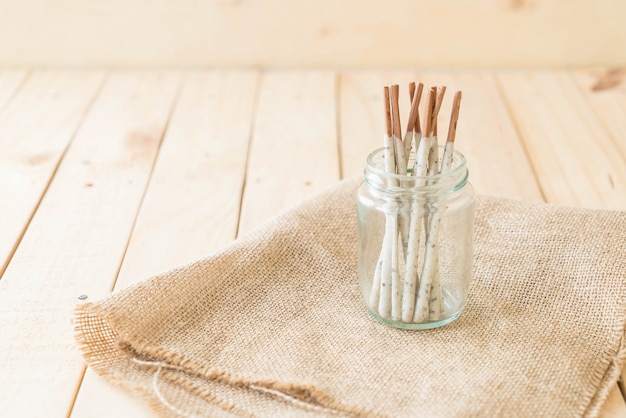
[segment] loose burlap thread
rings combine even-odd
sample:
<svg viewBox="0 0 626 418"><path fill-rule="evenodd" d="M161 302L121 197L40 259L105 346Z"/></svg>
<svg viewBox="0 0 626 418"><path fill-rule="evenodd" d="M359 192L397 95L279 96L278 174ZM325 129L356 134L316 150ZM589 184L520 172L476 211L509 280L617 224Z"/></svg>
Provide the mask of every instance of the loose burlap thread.
<svg viewBox="0 0 626 418"><path fill-rule="evenodd" d="M369 316L362 301L356 275L357 238L355 196L360 179L350 179L284 213L207 258L147 280L96 303L81 304L76 311L77 339L88 365L110 381L138 392L161 416L287 416L291 417L336 416L596 416L612 385L617 381L625 357L624 330L626 315L626 214L622 212L577 209L479 196L476 208L474 272L468 303L458 320L440 329L421 331L398 330L382 325Z"/></svg>

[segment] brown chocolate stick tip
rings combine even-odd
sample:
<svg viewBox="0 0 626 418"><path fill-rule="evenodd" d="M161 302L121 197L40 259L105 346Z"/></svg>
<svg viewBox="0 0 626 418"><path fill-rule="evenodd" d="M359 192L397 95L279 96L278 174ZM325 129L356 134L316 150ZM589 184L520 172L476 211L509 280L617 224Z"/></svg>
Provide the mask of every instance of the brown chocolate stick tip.
<svg viewBox="0 0 626 418"><path fill-rule="evenodd" d="M414 94L416 89L416 85L415 82L410 82L409 85L409 95L411 104L413 102Z"/></svg>
<svg viewBox="0 0 626 418"><path fill-rule="evenodd" d="M385 118L386 136L390 138L392 134L391 119L390 100L389 93L389 89L386 85L384 88L384 98Z"/></svg>
<svg viewBox="0 0 626 418"><path fill-rule="evenodd" d="M423 123L424 125L422 131L422 137L429 137L431 133L432 121L432 116L435 100L435 88L431 87L427 93L426 104L426 108Z"/></svg>
<svg viewBox="0 0 626 418"><path fill-rule="evenodd" d="M398 137L396 138L401 138L401 125L399 111L399 85L395 84L391 86L391 108L392 126L392 130L393 136Z"/></svg>
<svg viewBox="0 0 626 418"><path fill-rule="evenodd" d="M417 86L416 97L417 95L416 101L417 101L416 105L415 116L416 117L413 129L416 133L420 133L421 131L421 126L419 112L419 105L423 90L424 85L420 82Z"/></svg>
<svg viewBox="0 0 626 418"><path fill-rule="evenodd" d="M415 131L420 133L419 120L419 100L420 102L423 87L423 83L419 83L417 90L417 95L415 90L411 96L411 106L407 126L406 132ZM415 83L412 83L414 90L415 88Z"/></svg>
<svg viewBox="0 0 626 418"><path fill-rule="evenodd" d="M451 114L449 127L448 131L447 142L454 142L456 133L457 123L459 115L460 105L462 95L461 91L457 91L454 96Z"/></svg>
<svg viewBox="0 0 626 418"><path fill-rule="evenodd" d="M437 86L436 91L435 108L432 116L433 120L432 124L432 128L434 135L437 135L437 122L438 114L440 110L446 90L446 86Z"/></svg>

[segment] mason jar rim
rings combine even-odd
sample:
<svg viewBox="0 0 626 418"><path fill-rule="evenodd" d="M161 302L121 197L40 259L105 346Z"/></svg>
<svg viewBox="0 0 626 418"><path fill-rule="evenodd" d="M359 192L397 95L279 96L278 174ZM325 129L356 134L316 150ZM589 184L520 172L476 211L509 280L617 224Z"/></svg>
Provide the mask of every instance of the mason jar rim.
<svg viewBox="0 0 626 418"><path fill-rule="evenodd" d="M385 192L449 192L457 190L461 188L467 183L469 175L466 165L466 157L460 152L454 149L453 156L453 168L445 173L439 173L432 175L421 176L405 175L387 172L381 167L377 166L374 159L382 154L385 149L381 147L371 152L367 157L367 165L365 171L365 179L367 183L379 190ZM369 181L372 175L379 178L381 183L387 183L386 187L379 185L373 184ZM441 150L445 146L439 146Z"/></svg>
<svg viewBox="0 0 626 418"><path fill-rule="evenodd" d="M456 150L453 151L453 160L456 166L451 170L445 173L439 173L432 175L421 176L405 175L390 173L376 166L373 161L374 157L383 152L386 148L382 147L371 152L367 157L367 165L369 169L377 174L388 176L401 180L422 178L427 179L434 179L451 176L464 170L466 165L466 158L462 153ZM440 144L439 148L444 148Z"/></svg>

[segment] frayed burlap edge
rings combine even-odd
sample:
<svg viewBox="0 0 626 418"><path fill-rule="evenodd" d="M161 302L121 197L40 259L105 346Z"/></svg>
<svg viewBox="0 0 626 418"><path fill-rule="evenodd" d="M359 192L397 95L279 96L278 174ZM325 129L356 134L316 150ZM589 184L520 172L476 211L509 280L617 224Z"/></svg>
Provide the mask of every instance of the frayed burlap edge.
<svg viewBox="0 0 626 418"><path fill-rule="evenodd" d="M604 374L600 379L597 392L592 398L586 410L584 411L583 416L588 417L595 417L599 416L603 406L615 384L619 381L622 370L626 361L626 308L622 313L622 336L612 360Z"/></svg>
<svg viewBox="0 0 626 418"><path fill-rule="evenodd" d="M249 381L189 360L180 355L161 348L152 346L136 335L127 334L122 337L119 332L124 328L93 303L86 303L75 307L75 338L82 355L94 372L113 384L137 392L157 414L164 416L174 414L184 416L188 415L159 396L155 391L130 382L116 373L122 363L132 367L153 367L153 373L161 373L162 369L179 373L175 375L170 373L169 380L188 392L221 409L234 415L247 417L252 415L233 404L218 398L198 387L183 375L188 375L216 381L244 390L258 391L277 397L293 406L327 415L352 417L361 416L376 417L377 415L354 406L345 405L332 397L312 386L266 380L258 381ZM97 346L105 349L106 355L101 350L95 351L92 343L98 341ZM102 346L102 340L106 341L106 347Z"/></svg>
<svg viewBox="0 0 626 418"><path fill-rule="evenodd" d="M193 369L204 379L216 379L242 389L258 390L279 396L296 406L325 412L329 415L358 416L376 416L370 412L343 405L316 389L270 381L250 382L230 376L225 373L209 369L204 366L194 365L180 356L162 349L152 348L136 336L128 335L123 339L115 329L121 329L107 321L105 314L92 303L78 305L75 311L75 337L82 355L94 372L113 384L135 392L159 415L166 416L177 411L169 406L152 391L122 378L116 372L120 364L138 359L137 368L148 358L155 359L159 362L167 364L166 368L190 374ZM600 415L605 401L619 379L626 360L626 308L623 317L622 337L608 367L603 375L598 376L598 388L585 410L581 412L583 417L596 417ZM208 393L180 375L170 375L169 380L179 385L190 393L199 397L224 411L240 416L251 416L246 411L239 409L236 405L217 398ZM95 352L90 344L93 340L93 326L98 326L100 331L105 330L110 333L111 338L107 338L108 349L116 355L102 356L102 352ZM133 341L132 345L126 341Z"/></svg>
<svg viewBox="0 0 626 418"><path fill-rule="evenodd" d="M123 324L119 324L102 309L90 303L76 307L75 327L76 337L81 353L90 367L98 374L114 384L134 391L140 395L157 414L165 416L171 415L173 411L148 389L123 378L123 373L119 365L131 363L134 358L141 360L144 356L151 359L167 359L168 365L171 359L176 360L168 366L189 373L192 369L197 376L200 369L203 378L219 380L240 387L254 390L255 386L284 395L294 400L294 406L302 407L301 402L305 403L312 400L319 405L325 405L340 414L367 416L374 415L367 411L341 404L315 388L304 388L300 385L279 384L278 382L248 382L215 370L209 369L204 365L193 364L193 368L185 367L186 360L177 355L155 347L151 347L145 342L133 335L120 335L124 329ZM603 405L620 376L621 370L626 361L626 344L625 340L626 320L626 305L621 314L621 321L616 321L620 329L615 328L615 333L622 335L614 349L606 354L607 368L594 376L596 387L595 393L587 393L584 397L590 400L580 408L579 415L587 417L595 417L599 415ZM93 341L103 341L93 334L97 322L97 333L109 333L107 340L109 355L103 356L101 350L94 351ZM248 415L243 411L239 410L236 406L222 400L213 400L214 404L223 410L238 415ZM210 394L202 393L190 386L194 382L186 382L187 389L211 403ZM228 250L229 244L220 253ZM132 347L127 341L133 341ZM132 352L138 356L133 358Z"/></svg>

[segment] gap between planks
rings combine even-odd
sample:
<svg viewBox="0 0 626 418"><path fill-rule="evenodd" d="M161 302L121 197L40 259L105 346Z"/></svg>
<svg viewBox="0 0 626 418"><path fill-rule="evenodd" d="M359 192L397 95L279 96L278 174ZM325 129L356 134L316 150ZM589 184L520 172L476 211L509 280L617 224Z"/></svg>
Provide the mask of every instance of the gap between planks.
<svg viewBox="0 0 626 418"><path fill-rule="evenodd" d="M241 192L253 111L258 93L258 75L256 71L202 71L189 73L184 82L148 186L146 194L135 224L115 289L120 289L163 271L203 258L234 239L238 217L237 208L242 198L235 191ZM110 416L119 415L152 416L151 411L132 394L113 387L91 370L87 370L72 412L72 417Z"/></svg>
<svg viewBox="0 0 626 418"><path fill-rule="evenodd" d="M301 71L272 71L263 72L254 129L240 219L239 234L247 232L281 211L298 203L312 194L333 184L339 179L336 131L336 97L334 84L336 79L334 72L313 70Z"/></svg>
<svg viewBox="0 0 626 418"><path fill-rule="evenodd" d="M345 128L342 126L338 126L337 128L337 132L339 132ZM344 118L345 116L342 111L342 113L341 117ZM362 165L363 165L361 161L358 162ZM342 159L343 157L343 152L342 154ZM144 188L144 192L145 194L145 190ZM339 106L339 104L336 105ZM339 165L340 164L336 165L339 166ZM337 117L339 116L334 116ZM154 160L153 163L154 165ZM335 120L337 120L336 118ZM461 125L461 122L460 123Z"/></svg>
<svg viewBox="0 0 626 418"><path fill-rule="evenodd" d="M0 349L8 355L9 362L0 378L2 382L12 382L0 394L1 402L10 415L21 416L59 415L67 413L83 366L73 341L70 321L71 311L79 294L87 294L93 297L106 294L122 252L132 220L128 215L143 191L142 184L153 155L154 141L165 113L163 108L172 100L176 75L122 72L110 77L81 125L8 268L0 285L0 305L4 312L0 327L4 338L0 343ZM39 384L41 376L46 376L46 385ZM37 338L35 345L32 338L35 334ZM28 402L35 397L39 402Z"/></svg>
<svg viewBox="0 0 626 418"><path fill-rule="evenodd" d="M584 207L622 210L626 208L626 166L621 154L605 129L604 125L596 116L591 106L566 70L553 71L518 71L497 74L500 84L517 124L547 201L553 203Z"/></svg>
<svg viewBox="0 0 626 418"><path fill-rule="evenodd" d="M64 156L83 120L97 97L106 77L103 72L84 72L48 71L36 71L29 77L18 78L20 87L10 94L6 94L7 102L4 111L0 113L0 144L3 148L4 164L8 165L3 185L0 189L0 200L8 202L5 206L5 215L0 223L2 234L0 241L0 280L8 266L53 179ZM31 118L37 119L38 123L33 125Z"/></svg>
<svg viewBox="0 0 626 418"><path fill-rule="evenodd" d="M230 121L224 126L213 127L211 133L219 141L213 144L222 150L216 153L228 157L229 162L226 167L216 158L211 165L204 163L205 173L192 179L189 187L206 194L207 185L225 186L225 180L242 181L245 165L257 176L259 164L268 165L278 172L290 172L294 170L292 159L270 152L273 147L294 147L308 150L312 145L326 151L319 157L297 161L297 169L302 173L314 176L319 162L337 160L336 144L332 135L326 135L336 116L333 110L335 90L327 72L301 72L270 72L255 80L253 84L262 84L257 88L244 88L248 83L234 83L241 88L228 92L217 119ZM116 288L122 287L157 272L145 267L146 257L160 250L149 245L146 231L156 227L155 220L168 195L157 193L159 172L171 172L175 166L164 166L168 155L175 152L169 145L174 139L179 113L176 111L165 139L146 198L138 219ZM296 192L293 197L265 193L266 184L280 185L289 181L289 176L277 177L273 176L264 177L261 185L255 181L247 181L243 193L247 198L237 196L236 205L241 205L242 212L253 211L256 218L250 229L285 207L299 202L302 194L308 194L338 180L338 176L312 188L299 182L291 186ZM114 413L120 405L133 410L134 415L146 413L128 394L105 387L106 383L88 371L75 406L72 416L91 416L93 411ZM228 235L216 232L214 217L222 224L236 224L238 216L230 221L221 217L237 213L231 209L225 211L223 206L232 207L233 190L241 190L241 187L220 187L212 195L213 203L203 207L203 222L200 217L196 220L212 225L206 232L204 241L212 241L218 247L233 239L234 227ZM194 242L198 244L189 249L195 258L206 256L209 252L201 250L208 245L185 236L177 236L181 228L170 229L163 225L165 235L158 242ZM178 225L176 218L188 215L183 211L175 211L163 223ZM242 106L231 98L252 93L253 97L247 105ZM303 122L290 127L289 118L284 119L289 112L296 119ZM176 260L169 258L171 268L186 260L179 256ZM178 105L182 115L185 102L184 94ZM262 213L258 213L260 197L264 200ZM249 133L238 129L248 123ZM233 165L233 161L245 155L249 156ZM193 113L193 106L189 106L184 113ZM180 123L194 124L198 121L188 120ZM202 106L195 113L208 110ZM251 115L241 109L250 109ZM205 143L208 138L198 138ZM219 240L213 237L221 235Z"/></svg>
<svg viewBox="0 0 626 418"><path fill-rule="evenodd" d="M457 137L458 149L467 157L471 182L478 193L535 201L542 201L541 193L531 169L529 161L523 150L519 135L512 126L511 116L502 102L491 73L474 71L401 72L360 71L343 73L341 81L341 103L342 121L341 132L343 148L342 161L346 176L361 174L369 151L382 147L382 138L384 131L382 113L382 86L395 83L405 86L411 81L423 81L426 87L439 84L447 85L449 91L464 90L464 98L458 125ZM445 137L450 112L452 92L444 100L439 125L445 127L440 134ZM408 94L401 94L401 118L408 116ZM424 109L423 103L420 108L422 116Z"/></svg>

